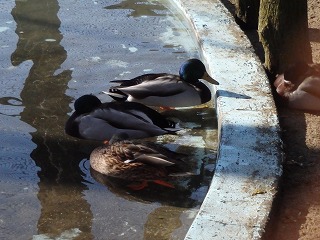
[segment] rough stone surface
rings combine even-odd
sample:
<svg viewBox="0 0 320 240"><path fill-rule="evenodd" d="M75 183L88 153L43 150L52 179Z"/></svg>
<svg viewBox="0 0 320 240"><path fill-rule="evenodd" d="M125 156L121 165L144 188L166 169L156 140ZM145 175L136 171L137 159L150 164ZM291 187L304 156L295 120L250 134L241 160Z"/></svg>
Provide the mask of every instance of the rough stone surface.
<svg viewBox="0 0 320 240"><path fill-rule="evenodd" d="M186 239L261 239L277 188L278 180L282 173L281 163L282 159L281 144L279 133L279 125L268 79L247 38L234 21L231 15L220 1L175 0L176 4L190 21L202 51L202 55L212 76L221 83L216 90L216 106L219 124L220 140L216 170L208 193L197 216L187 234Z"/></svg>

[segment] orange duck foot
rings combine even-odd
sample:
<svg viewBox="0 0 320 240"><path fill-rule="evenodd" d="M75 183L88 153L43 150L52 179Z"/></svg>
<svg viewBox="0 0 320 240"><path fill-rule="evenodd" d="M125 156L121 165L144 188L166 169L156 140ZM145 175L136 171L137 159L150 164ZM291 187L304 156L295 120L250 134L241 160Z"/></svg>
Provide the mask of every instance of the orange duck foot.
<svg viewBox="0 0 320 240"><path fill-rule="evenodd" d="M165 111L171 110L176 108L172 107L160 106L160 108L159 106L160 110Z"/></svg>
<svg viewBox="0 0 320 240"><path fill-rule="evenodd" d="M140 183L133 184L127 185L130 189L134 190L138 191L136 190L141 190L147 187L148 186L148 182L145 180ZM170 188L176 188L173 185L169 183L162 180L153 180L153 182L159 185Z"/></svg>
<svg viewBox="0 0 320 240"><path fill-rule="evenodd" d="M171 188L176 188L171 184L162 180L153 180L153 182L159 185Z"/></svg>
<svg viewBox="0 0 320 240"><path fill-rule="evenodd" d="M132 184L128 185L129 188L133 190L141 190L148 186L147 180L146 182L145 180L140 183Z"/></svg>

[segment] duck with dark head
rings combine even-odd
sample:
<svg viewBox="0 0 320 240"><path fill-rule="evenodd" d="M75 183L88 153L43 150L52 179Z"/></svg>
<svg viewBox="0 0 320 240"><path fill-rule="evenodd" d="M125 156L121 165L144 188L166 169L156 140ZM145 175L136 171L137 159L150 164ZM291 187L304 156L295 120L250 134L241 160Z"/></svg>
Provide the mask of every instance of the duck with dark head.
<svg viewBox="0 0 320 240"><path fill-rule="evenodd" d="M113 135L121 133L126 133L130 139L143 138L151 137L166 134L173 134L180 129L176 127L176 123L168 119L156 111L142 104L133 102L116 102L102 103L95 95L83 95L74 102L75 111L68 119L65 126L65 131L68 135L82 139L102 141L107 141L111 139Z"/></svg>
<svg viewBox="0 0 320 240"><path fill-rule="evenodd" d="M130 80L115 80L110 82L121 84L118 86L111 87L108 92L104 92L116 100L120 101L139 102L149 106L168 107L185 107L203 104L211 100L211 92L207 86L198 79L202 79L212 84L219 85L217 81L210 77L202 61L198 59L189 59L182 64L179 71L179 75L165 73L145 74L134 78Z"/></svg>

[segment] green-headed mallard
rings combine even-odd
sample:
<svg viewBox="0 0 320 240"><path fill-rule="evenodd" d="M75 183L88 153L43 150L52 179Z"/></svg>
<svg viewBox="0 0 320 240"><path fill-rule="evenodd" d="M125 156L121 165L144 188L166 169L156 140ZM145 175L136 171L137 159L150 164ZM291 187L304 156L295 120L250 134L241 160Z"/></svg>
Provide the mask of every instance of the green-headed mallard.
<svg viewBox="0 0 320 240"><path fill-rule="evenodd" d="M139 76L130 80L115 80L110 82L119 83L121 85L112 87L106 93L116 100L120 101L139 102L149 106L172 107L185 107L197 105L205 103L211 100L211 92L207 86L198 79L202 79L216 85L220 84L209 76L203 63L198 59L189 59L181 65L179 75L167 74L168 73L151 74L147 74Z"/></svg>
<svg viewBox="0 0 320 240"><path fill-rule="evenodd" d="M278 94L285 100L290 108L302 110L313 111L320 111L320 69L319 65L315 64L308 64L304 62L298 62L287 69L284 73L277 76L274 85Z"/></svg>
<svg viewBox="0 0 320 240"><path fill-rule="evenodd" d="M173 188L173 185L165 181L171 177L184 176L190 175L190 173L185 171L186 169L186 163L182 160L178 158L183 155L171 151L165 148L153 143L124 140L129 137L125 132L120 134L116 134L111 140L108 145L101 146L93 150L90 156L90 166L96 171L107 176L142 183L137 185L131 185L130 187L136 190L142 189L147 186L147 182L151 181L164 186Z"/></svg>
<svg viewBox="0 0 320 240"><path fill-rule="evenodd" d="M128 102L118 102L102 103L96 96L90 95L84 95L76 100L74 105L75 111L66 122L65 129L66 133L74 137L91 140L105 141L110 140L114 134L122 133L126 133L130 139L149 137L166 134L173 134L180 129L175 128L175 123L167 119L156 111L140 103Z"/></svg>

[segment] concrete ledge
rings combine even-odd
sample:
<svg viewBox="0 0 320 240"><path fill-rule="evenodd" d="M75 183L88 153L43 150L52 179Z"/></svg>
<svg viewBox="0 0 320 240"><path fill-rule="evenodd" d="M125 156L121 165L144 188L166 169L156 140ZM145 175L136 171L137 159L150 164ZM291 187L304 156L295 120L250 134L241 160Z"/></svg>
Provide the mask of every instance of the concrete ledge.
<svg viewBox="0 0 320 240"><path fill-rule="evenodd" d="M282 159L281 144L277 115L268 80L261 65L252 48L250 42L234 21L232 16L219 0L173 0L193 26L196 37L201 48L203 57L212 76L218 80L221 84L216 91L216 104L219 126L220 139L216 170L208 193L197 216L184 239L260 239L263 234L276 191L278 180L282 173L281 163Z"/></svg>

